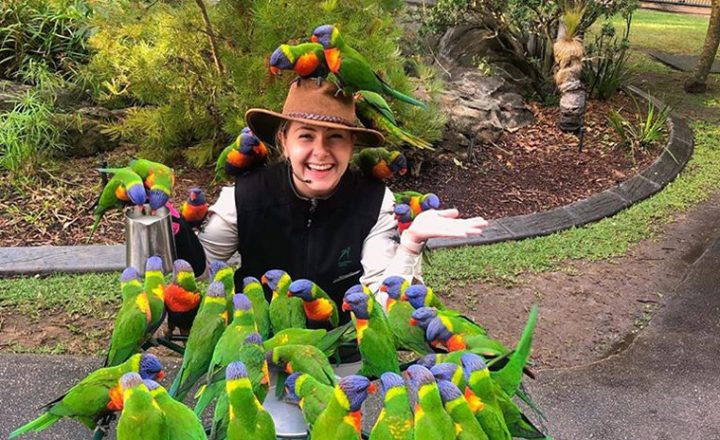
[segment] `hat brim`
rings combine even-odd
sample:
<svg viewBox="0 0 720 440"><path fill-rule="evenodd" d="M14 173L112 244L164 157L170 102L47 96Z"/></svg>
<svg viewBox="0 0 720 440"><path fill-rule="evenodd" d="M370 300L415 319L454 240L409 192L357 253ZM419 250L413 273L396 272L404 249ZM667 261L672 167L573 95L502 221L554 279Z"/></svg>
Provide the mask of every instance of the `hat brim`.
<svg viewBox="0 0 720 440"><path fill-rule="evenodd" d="M279 126L285 121L293 121L302 122L310 125L347 130L355 134L356 137L355 144L368 147L378 147L384 145L384 136L379 132L375 130L359 127L352 127L347 125L329 122L319 121L293 117L289 117L280 113L258 108L250 108L245 115L245 119L248 126L252 131L263 143L277 147L276 142L276 134Z"/></svg>

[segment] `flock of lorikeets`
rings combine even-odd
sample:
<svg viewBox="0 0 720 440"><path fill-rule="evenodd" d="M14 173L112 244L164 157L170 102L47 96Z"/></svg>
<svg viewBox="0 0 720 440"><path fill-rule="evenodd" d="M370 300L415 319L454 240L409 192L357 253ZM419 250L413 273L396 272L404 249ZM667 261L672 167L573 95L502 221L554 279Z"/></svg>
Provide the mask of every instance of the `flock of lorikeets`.
<svg viewBox="0 0 720 440"><path fill-rule="evenodd" d="M275 439L275 422L262 406L270 386L269 370L278 371L277 394L300 406L312 439L361 439L361 406L376 387L371 381L379 379L385 405L369 435L371 439L475 439L546 438L511 399L516 395L536 410L521 386L524 374L532 374L526 369L537 312L534 308L518 344L512 350L488 336L482 326L446 307L430 287L394 275L385 279L380 288L388 297L385 311L368 288L358 283L344 294L341 309L350 313L352 321L340 326L338 306L320 286L307 279L293 280L283 270L270 270L259 278L246 277L236 293L233 268L218 260L210 264L208 289L201 291L191 266L184 260L175 260L172 277L167 283L159 256L147 259L144 280L132 266L124 270L119 280L123 301L116 318L104 367L92 372L62 396L46 405L42 415L11 433L10 438L44 430L63 417L75 418L91 429L118 414L117 439L208 439L198 416L214 405L209 439ZM158 383L165 376L158 358L141 350L154 342L154 335L166 320L168 331L187 335L182 364L168 390ZM337 379L331 363L341 344L356 342L363 362L357 374ZM412 352L417 360L403 372L397 356L399 351ZM195 410L182 404L194 389Z"/></svg>

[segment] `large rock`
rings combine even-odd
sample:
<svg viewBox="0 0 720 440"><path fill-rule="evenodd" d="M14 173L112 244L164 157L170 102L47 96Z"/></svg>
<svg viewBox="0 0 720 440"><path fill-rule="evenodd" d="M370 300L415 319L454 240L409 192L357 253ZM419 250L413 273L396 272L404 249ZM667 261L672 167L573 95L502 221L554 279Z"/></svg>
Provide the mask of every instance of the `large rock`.
<svg viewBox="0 0 720 440"><path fill-rule="evenodd" d="M12 110L15 106L17 101L23 97L33 87L5 80L0 80L0 113Z"/></svg>
<svg viewBox="0 0 720 440"><path fill-rule="evenodd" d="M68 148L65 152L66 155L83 157L90 156L116 148L119 144L118 140L103 131L107 124L118 122L125 110L111 110L101 107L84 107L76 110L72 113L58 115L58 121L65 129L65 138Z"/></svg>
<svg viewBox="0 0 720 440"><path fill-rule="evenodd" d="M487 76L476 69L462 72L446 84L446 89L442 96L443 107L449 118L445 133L443 145L456 149L463 149L472 144L497 142L506 130L514 130L530 123L534 118L532 112L528 109L522 96L515 91L504 79L494 76Z"/></svg>

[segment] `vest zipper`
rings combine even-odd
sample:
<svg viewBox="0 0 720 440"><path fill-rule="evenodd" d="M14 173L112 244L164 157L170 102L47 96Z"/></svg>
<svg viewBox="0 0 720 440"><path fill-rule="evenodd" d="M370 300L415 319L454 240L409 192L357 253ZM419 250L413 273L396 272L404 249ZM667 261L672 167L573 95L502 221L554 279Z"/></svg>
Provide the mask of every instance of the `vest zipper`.
<svg viewBox="0 0 720 440"><path fill-rule="evenodd" d="M316 201L318 200L314 198L310 200L310 206L308 218L306 227L310 229L312 221L312 216L316 209L318 202Z"/></svg>

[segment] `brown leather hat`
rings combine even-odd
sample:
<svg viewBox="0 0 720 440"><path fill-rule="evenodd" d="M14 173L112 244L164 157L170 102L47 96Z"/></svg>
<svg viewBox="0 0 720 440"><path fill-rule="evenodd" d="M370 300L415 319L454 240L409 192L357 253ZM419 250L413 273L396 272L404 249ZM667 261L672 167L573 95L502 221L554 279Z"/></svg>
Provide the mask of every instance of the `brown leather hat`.
<svg viewBox="0 0 720 440"><path fill-rule="evenodd" d="M356 124L355 105L352 95L339 93L336 85L331 82L325 80L318 83L316 79L298 79L292 83L283 107L282 114L263 109L255 108L249 109L245 115L246 123L257 137L266 144L275 145L276 141L275 137L279 125L284 121L297 121L323 127L338 128L352 131L356 136L356 144L373 147L382 145L384 141L383 135L377 131L365 128Z"/></svg>

